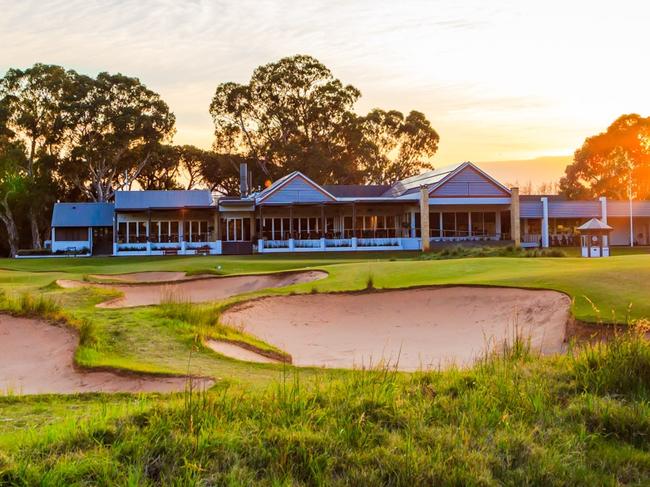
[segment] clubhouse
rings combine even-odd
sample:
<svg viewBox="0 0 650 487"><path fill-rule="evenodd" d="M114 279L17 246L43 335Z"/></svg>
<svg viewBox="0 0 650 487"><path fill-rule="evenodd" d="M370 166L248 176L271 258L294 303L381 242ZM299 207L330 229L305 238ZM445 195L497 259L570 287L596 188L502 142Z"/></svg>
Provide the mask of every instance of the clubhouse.
<svg viewBox="0 0 650 487"><path fill-rule="evenodd" d="M114 203L56 203L52 216L51 247L54 253L83 252L96 255L179 255L333 251L416 250L452 243L520 245L526 247L577 246L577 228L591 218L597 218L615 228L609 238L609 245L650 245L650 201L615 201L602 197L596 200L568 200L556 195L520 195L518 189L506 187L470 161L424 173L389 185L319 185L300 172L288 174L261 191L249 192L247 168L241 170L241 197L220 196L205 190L173 191L117 191Z"/></svg>

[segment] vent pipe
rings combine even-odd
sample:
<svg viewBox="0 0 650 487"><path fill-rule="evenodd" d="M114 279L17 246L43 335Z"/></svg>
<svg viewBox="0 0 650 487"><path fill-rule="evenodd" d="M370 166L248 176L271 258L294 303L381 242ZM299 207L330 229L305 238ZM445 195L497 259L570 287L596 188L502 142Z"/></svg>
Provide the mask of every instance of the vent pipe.
<svg viewBox="0 0 650 487"><path fill-rule="evenodd" d="M243 162L240 165L240 194L242 198L248 197L249 185L248 179L249 175L247 165L247 163Z"/></svg>

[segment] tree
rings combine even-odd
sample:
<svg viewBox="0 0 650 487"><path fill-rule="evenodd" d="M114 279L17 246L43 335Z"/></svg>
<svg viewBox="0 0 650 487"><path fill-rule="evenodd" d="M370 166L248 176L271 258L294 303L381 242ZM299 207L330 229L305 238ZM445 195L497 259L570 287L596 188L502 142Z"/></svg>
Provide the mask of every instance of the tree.
<svg viewBox="0 0 650 487"><path fill-rule="evenodd" d="M367 117L360 117L353 112L354 105L360 96L359 90L336 79L328 68L311 56L298 55L259 67L254 72L248 84L222 83L217 88L209 109L215 125L214 151L218 153L241 157L252 162L258 170L254 177L259 185L266 178L274 178L295 170L299 170L321 184L346 184L366 182L386 183L416 174L422 169L431 168L429 160L437 150L439 138L424 115L414 110L405 117L398 111L373 110Z"/></svg>
<svg viewBox="0 0 650 487"><path fill-rule="evenodd" d="M157 148L152 149L147 163L143 168L137 178L137 182L143 190L172 190L181 189L181 184L179 183L180 167L180 162L179 160L180 152L177 147L169 145L160 144ZM135 157L134 166L138 160L143 160L146 156L142 154L143 150L149 150L148 146L131 152L130 156Z"/></svg>
<svg viewBox="0 0 650 487"><path fill-rule="evenodd" d="M604 132L586 139L581 148L575 152L573 163L566 167L565 175L560 182L560 191L571 198L592 198L603 196L619 199L625 199L629 196L628 191L631 182L632 196L643 199L650 198L650 117L644 118L636 114L629 114L620 117Z"/></svg>
<svg viewBox="0 0 650 487"><path fill-rule="evenodd" d="M49 205L54 201L53 194L55 186L52 175L56 170L63 132L62 113L62 102L69 85L71 73L58 66L40 64L36 64L32 67L24 70L10 69L0 82L0 96L7 110L5 125L13 132L14 137L24 142L27 148L27 155L24 168L25 172L24 188L30 195L30 203L28 211L32 237L32 247L42 247L39 224L42 219L42 208Z"/></svg>
<svg viewBox="0 0 650 487"><path fill-rule="evenodd" d="M391 183L418 174L421 169L432 169L429 159L437 152L439 136L422 112L412 111L405 117L401 112L393 110L389 111L374 109L363 119L362 123L365 137L373 143L374 149L366 160L365 169L367 182L378 184Z"/></svg>
<svg viewBox="0 0 650 487"><path fill-rule="evenodd" d="M25 169L27 162L25 155L25 146L20 142L10 140L7 134L0 133L0 218L5 228L11 257L14 257L17 253L19 241L19 234L12 208L14 201L25 193L26 179Z"/></svg>
<svg viewBox="0 0 650 487"><path fill-rule="evenodd" d="M66 105L65 138L70 152L60 172L91 200L103 202L112 199L116 190L127 188L138 178L162 143L170 139L173 134L175 119L168 107L158 94L148 89L137 79L118 74L100 73L95 79L77 74Z"/></svg>
<svg viewBox="0 0 650 487"><path fill-rule="evenodd" d="M240 189L239 170L240 164L245 162L250 164L252 162L239 155L233 154L220 154L204 151L203 157L200 161L200 169L201 179L206 186L212 191L227 195L236 196L240 194Z"/></svg>

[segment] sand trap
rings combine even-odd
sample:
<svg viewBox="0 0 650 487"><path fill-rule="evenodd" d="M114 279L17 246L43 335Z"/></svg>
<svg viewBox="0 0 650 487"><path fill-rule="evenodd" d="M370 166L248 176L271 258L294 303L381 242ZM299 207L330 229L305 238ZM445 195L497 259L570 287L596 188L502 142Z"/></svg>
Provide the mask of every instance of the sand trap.
<svg viewBox="0 0 650 487"><path fill-rule="evenodd" d="M486 349L513 337L515 322L522 335L530 337L533 348L547 354L562 351L566 327L570 314L570 299L563 293L505 288L449 287L348 294L319 294L271 297L240 304L227 311L222 318L223 323L238 326L292 355L294 365L348 368L375 365L382 360L394 365L399 358L398 369L408 371L446 366L453 362L462 366L472 364Z"/></svg>
<svg viewBox="0 0 650 487"><path fill-rule="evenodd" d="M320 271L304 271L298 272L226 277L213 276L182 280L175 283L155 284L112 284L92 283L69 280L58 280L57 284L65 288L76 288L88 286L116 289L122 292L125 296L99 304L98 307L109 308L118 308L160 304L161 300L172 298L181 301L187 301L196 303L221 300L236 295L250 292L266 288L283 287L301 283L309 282L327 277L327 273Z"/></svg>
<svg viewBox="0 0 650 487"><path fill-rule="evenodd" d="M241 347L235 344L216 340L209 340L204 344L211 349L227 357L233 358L237 360L260 363L279 363L279 361L270 358L250 350Z"/></svg>
<svg viewBox="0 0 650 487"><path fill-rule="evenodd" d="M117 281L128 283L166 282L196 278L196 276L187 276L185 272L161 271L148 271L146 272L139 272L113 275L107 274L90 275L89 277L100 280Z"/></svg>
<svg viewBox="0 0 650 487"><path fill-rule="evenodd" d="M186 386L186 378L169 378L135 375L121 375L109 372L86 372L76 369L73 365L73 357L78 341L76 334L67 328L52 325L42 320L22 318L0 315L0 394L74 393L79 392L166 392L183 391ZM212 381L205 379L198 379L193 383L199 389L210 386Z"/></svg>

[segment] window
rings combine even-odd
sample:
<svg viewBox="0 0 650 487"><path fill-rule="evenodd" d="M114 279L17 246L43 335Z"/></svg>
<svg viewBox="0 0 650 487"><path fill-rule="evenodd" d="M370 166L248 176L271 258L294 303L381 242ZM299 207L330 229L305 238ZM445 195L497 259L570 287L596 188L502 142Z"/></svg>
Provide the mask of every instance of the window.
<svg viewBox="0 0 650 487"><path fill-rule="evenodd" d="M443 237L451 237L456 236L456 213L442 213L443 223Z"/></svg>
<svg viewBox="0 0 650 487"><path fill-rule="evenodd" d="M66 241L88 241L88 227L56 227L55 230L55 240L63 242Z"/></svg>
<svg viewBox="0 0 650 487"><path fill-rule="evenodd" d="M469 213L464 212L456 213L456 226L457 236L464 237L469 235Z"/></svg>
<svg viewBox="0 0 650 487"><path fill-rule="evenodd" d="M429 214L429 219L430 237L441 237L440 220L440 212L434 212Z"/></svg>
<svg viewBox="0 0 650 487"><path fill-rule="evenodd" d="M208 232L208 220L191 220L184 222L184 235L183 239L187 242L207 242L210 238Z"/></svg>
<svg viewBox="0 0 650 487"><path fill-rule="evenodd" d="M250 241L251 237L250 227L251 223L250 218L226 218L221 220L222 228L222 238L226 241ZM264 219L266 223L270 223L270 219ZM206 231L207 229L207 221L206 223Z"/></svg>

